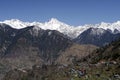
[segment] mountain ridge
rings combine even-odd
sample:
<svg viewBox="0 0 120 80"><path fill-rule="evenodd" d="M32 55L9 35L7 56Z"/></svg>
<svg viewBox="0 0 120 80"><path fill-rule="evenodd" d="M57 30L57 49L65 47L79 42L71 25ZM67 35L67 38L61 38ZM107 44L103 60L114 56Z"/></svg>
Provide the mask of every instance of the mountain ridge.
<svg viewBox="0 0 120 80"><path fill-rule="evenodd" d="M90 28L88 29L82 33L76 38L75 37L74 41L81 44L91 44L102 47L103 46L104 46L112 42L113 41L114 41L120 38L120 33L118 33L114 34L109 31L110 30L105 30L101 28Z"/></svg>
<svg viewBox="0 0 120 80"><path fill-rule="evenodd" d="M81 26L72 26L60 21L55 18L52 18L48 21L43 23L39 22L24 22L20 20L16 19L14 19L2 21L0 23L4 23L7 24L16 29L19 29L24 28L28 26L36 26L40 27L40 28L45 30L48 29L52 30L56 30L66 35L67 35L73 39L77 37L83 32L88 29L92 27L93 28L103 28L101 29L112 31L110 32L116 34L116 30L118 34L119 32L120 34L120 21L115 22L111 23L108 23L102 22L99 24L88 24Z"/></svg>

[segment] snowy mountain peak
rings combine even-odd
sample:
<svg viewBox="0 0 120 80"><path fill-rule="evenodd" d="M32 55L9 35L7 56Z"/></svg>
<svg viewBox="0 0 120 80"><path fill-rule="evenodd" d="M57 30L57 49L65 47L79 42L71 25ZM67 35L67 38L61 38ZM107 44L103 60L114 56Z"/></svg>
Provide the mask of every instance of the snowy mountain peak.
<svg viewBox="0 0 120 80"><path fill-rule="evenodd" d="M117 33L120 32L120 21L119 21L112 23L108 23L102 22L99 24L91 25L93 24L87 25L87 24L83 26L79 26L75 27L76 26L71 26L60 21L55 18L51 18L48 22L43 23L37 22L30 22L32 23L28 22L24 22L20 20L16 19L6 20L2 22L0 22L0 23L4 23L11 26L12 27L18 29L24 28L28 26L39 26L35 28L39 30L39 28L46 30L48 29L52 30L56 30L66 35L67 35L72 38L75 38L79 35L86 30L90 28L100 28L105 30L109 30L113 33L116 33L117 30Z"/></svg>
<svg viewBox="0 0 120 80"><path fill-rule="evenodd" d="M120 21L116 21L118 22L116 22L114 23L119 25L120 23Z"/></svg>
<svg viewBox="0 0 120 80"><path fill-rule="evenodd" d="M102 26L106 26L110 23L101 22L100 26L101 25Z"/></svg>
<svg viewBox="0 0 120 80"><path fill-rule="evenodd" d="M105 30L101 28L90 28L91 30L90 34L95 35L101 35L106 32L105 31Z"/></svg>
<svg viewBox="0 0 120 80"><path fill-rule="evenodd" d="M6 20L3 22L22 22L18 19L12 19L10 20Z"/></svg>
<svg viewBox="0 0 120 80"><path fill-rule="evenodd" d="M28 26L29 26L30 23L26 22L23 22L17 19L13 19L9 20L6 20L0 23L4 23L9 25L14 28L19 29L24 28Z"/></svg>
<svg viewBox="0 0 120 80"><path fill-rule="evenodd" d="M49 23L59 23L60 21L55 18L51 18L49 21Z"/></svg>

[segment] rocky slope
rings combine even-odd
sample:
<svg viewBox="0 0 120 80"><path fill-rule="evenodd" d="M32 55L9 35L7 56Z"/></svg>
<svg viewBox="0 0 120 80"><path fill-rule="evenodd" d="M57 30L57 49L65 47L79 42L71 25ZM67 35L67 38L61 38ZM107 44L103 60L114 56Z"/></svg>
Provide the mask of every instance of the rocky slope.
<svg viewBox="0 0 120 80"><path fill-rule="evenodd" d="M64 34L65 35L66 35L72 39L75 39L75 41L81 44L81 43L84 44L82 43L89 44L94 44L98 46L102 46L106 44L111 42L113 39L112 40L110 36L117 35L117 37L119 32L120 34L120 21L119 21L112 23L107 23L103 22L99 24L88 24L81 26L71 26L60 21L54 18L53 18L47 22L42 23L40 22L24 22L17 19L6 20L1 22L0 23L2 23L7 24L16 29L20 29L24 28L28 26L37 26L42 29L45 30L49 29L50 30L56 30ZM88 41L88 37L85 36L91 34L91 33L86 34L86 31L91 32L92 32L92 34L91 38L94 38L92 39L89 39ZM99 44L97 44L100 40L101 42L103 35L105 40L104 40ZM106 32L106 34L109 34L109 38L105 33L102 32ZM94 30L90 31L88 31L92 28ZM116 40L117 38L115 37L114 39ZM94 39L97 39L99 40L92 40ZM101 36L102 36L101 38L100 36ZM100 37L100 39L97 38L99 38Z"/></svg>
<svg viewBox="0 0 120 80"><path fill-rule="evenodd" d="M9 70L17 68L18 69L31 69L33 65L40 65L45 64L49 65L54 64L63 64L64 60L66 62L67 59L69 59L68 63L64 63L66 64L70 64L72 63L71 61L73 57L71 57L67 58L67 56L69 56L74 55L79 57L77 58L80 58L84 56L82 55L87 55L91 52L87 51L86 52L87 46L82 48L82 45L75 44L72 40L69 39L69 37L55 30L44 30L36 26L30 26L25 28L19 29L10 28L12 27L5 24L1 24L0 27L1 36L0 37L0 72L0 77L4 76ZM68 55L63 58L66 58L61 61L62 57L59 56ZM97 47L89 47L91 51ZM75 50L72 49L76 48L75 49Z"/></svg>
<svg viewBox="0 0 120 80"><path fill-rule="evenodd" d="M102 47L103 46L104 46L112 42L113 41L114 41L120 38L120 33L118 33L114 34L109 31L110 30L105 30L101 28L90 28L88 29L82 33L75 39L73 40L76 42L82 44L91 44Z"/></svg>
<svg viewBox="0 0 120 80"><path fill-rule="evenodd" d="M22 69L23 70L19 69L11 70L11 71L7 73L3 79L4 80L46 80L44 79L51 80L66 80L70 79L77 80L109 80L120 80L120 49L119 51L120 45L120 40L113 42L110 44L104 47L97 49L91 54L84 58L83 61L85 62L76 61L75 65L74 63L70 65L52 65L46 66L48 65L36 66L36 65L32 67L33 68L28 70Z"/></svg>
<svg viewBox="0 0 120 80"><path fill-rule="evenodd" d="M4 57L8 58L9 57L18 57L22 55L28 54L28 55L33 52L37 53L43 60L47 62L48 61L50 61L50 59L53 59L52 62L53 60L54 62L54 58L56 58L57 57L59 52L65 50L68 46L72 45L73 42L70 40L69 40L67 36L65 36L61 33L57 31L53 30L48 30L36 29L36 26L32 26L18 30L15 30L10 27L6 25L7 27L8 28L4 28L3 33L1 28L1 48L0 51L1 51L0 54L3 56L0 56L1 58ZM13 34L14 32L14 36L12 36ZM2 36L2 35L6 35L4 36ZM29 51L30 49L30 53Z"/></svg>
<svg viewBox="0 0 120 80"><path fill-rule="evenodd" d="M113 42L108 45L107 45L104 47L102 47L94 51L93 53L86 57L86 60L91 63L97 63L103 61L103 62L110 61L108 62L112 61L120 63L120 39L118 40Z"/></svg>
<svg viewBox="0 0 120 80"><path fill-rule="evenodd" d="M88 56L91 52L97 48L96 46L92 45L84 45L74 44L68 48L63 52L62 53L57 59L56 62L58 64L68 65L69 64L74 64L74 62L84 57Z"/></svg>
<svg viewBox="0 0 120 80"><path fill-rule="evenodd" d="M91 54L91 52L97 48L95 45L100 46L102 46L109 43L114 40L118 39L120 35L119 30L119 21L115 23L112 24L108 23L103 23L95 25L85 25L85 27L73 27L60 22L56 19L52 19L51 21L43 23L34 22L32 23L24 22L17 20L7 21L0 23L0 78L4 77L4 78L4 80L13 80L13 77L18 80L23 78L23 80L27 78L32 80L36 80L40 77L41 80L42 80L46 79L44 77L50 77L54 75L52 74L57 74L59 67L64 67L64 66L72 64L73 67L79 64L78 61L82 60L83 61L87 61L91 63L99 62L101 60L113 60L119 62L119 41L116 43L112 43L112 46L110 45L104 48L102 48L98 49ZM43 74L41 72L41 67L37 69L40 69L40 73L37 74L36 70L32 69L34 65L35 65L39 67L40 66L44 64L48 65L43 67L46 68L54 64L54 68L51 67L47 70L51 70L50 71L47 76L46 76L47 72L43 70ZM63 77L65 76L65 80L69 78L67 76L73 77L73 75L69 74L68 74L72 67L66 67L69 69L63 68L66 70L61 71L59 74ZM80 45L76 43L85 44L94 44L94 45ZM58 79L59 75L55 75ZM38 76L39 74L40 74L44 76ZM54 80L54 77L52 77L52 80ZM33 76L29 78L32 74ZM62 65L63 66L58 66L58 65ZM25 71L26 72L28 73L26 75ZM63 76L62 74L66 73ZM37 79L33 79L33 78L37 78ZM86 63L85 66L83 67L86 67ZM6 74L5 78L4 76ZM16 76L13 75L17 74L16 75ZM63 80L63 78L62 79L59 80ZM25 70L27 69L28 71ZM55 72L53 71L56 70Z"/></svg>

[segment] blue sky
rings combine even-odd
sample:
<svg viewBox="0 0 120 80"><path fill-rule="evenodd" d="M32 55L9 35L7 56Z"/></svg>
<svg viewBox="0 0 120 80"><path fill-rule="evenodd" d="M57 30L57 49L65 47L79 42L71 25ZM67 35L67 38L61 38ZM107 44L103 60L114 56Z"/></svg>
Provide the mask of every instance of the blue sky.
<svg viewBox="0 0 120 80"><path fill-rule="evenodd" d="M47 21L51 18L56 18L61 21L71 25L79 25L90 24L94 24L102 22L114 22L120 20L120 0L0 0L0 21L2 21L8 19L19 19L23 21L30 21L30 22L34 21L38 21L42 22Z"/></svg>

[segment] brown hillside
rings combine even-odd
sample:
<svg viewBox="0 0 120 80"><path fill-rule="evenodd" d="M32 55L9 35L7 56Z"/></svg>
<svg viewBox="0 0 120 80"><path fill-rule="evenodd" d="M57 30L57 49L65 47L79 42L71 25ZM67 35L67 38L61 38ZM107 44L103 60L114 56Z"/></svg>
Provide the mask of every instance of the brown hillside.
<svg viewBox="0 0 120 80"><path fill-rule="evenodd" d="M61 52L61 54L56 61L56 63L61 64L72 64L74 60L78 60L82 58L87 56L88 55L94 50L98 47L91 45L85 45L73 44L73 45L65 50L65 52Z"/></svg>

